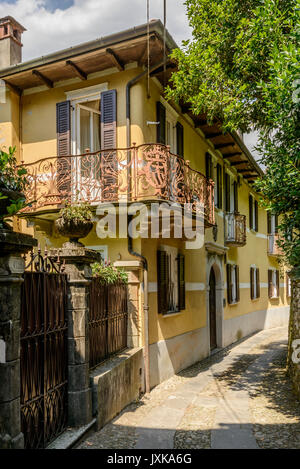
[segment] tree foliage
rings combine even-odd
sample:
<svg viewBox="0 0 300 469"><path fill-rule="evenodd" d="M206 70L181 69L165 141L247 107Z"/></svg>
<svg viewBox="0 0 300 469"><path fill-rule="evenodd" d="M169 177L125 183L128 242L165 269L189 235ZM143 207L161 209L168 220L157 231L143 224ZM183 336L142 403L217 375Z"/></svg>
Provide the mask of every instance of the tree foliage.
<svg viewBox="0 0 300 469"><path fill-rule="evenodd" d="M254 130L259 131L259 140L257 148L261 156L261 161L266 167L265 176L256 183L256 187L263 195L261 203L274 214L282 215L279 229L282 237L282 246L289 264L299 270L300 260L300 129L299 125L300 105L299 38L300 0L186 0L188 18L193 31L193 40L183 42L181 49L176 49L172 54L178 63L178 71L172 75L171 85L167 88L167 96L178 102L182 98L188 103L195 114L205 113L210 123L217 119L221 121L224 131L239 130L244 133Z"/></svg>

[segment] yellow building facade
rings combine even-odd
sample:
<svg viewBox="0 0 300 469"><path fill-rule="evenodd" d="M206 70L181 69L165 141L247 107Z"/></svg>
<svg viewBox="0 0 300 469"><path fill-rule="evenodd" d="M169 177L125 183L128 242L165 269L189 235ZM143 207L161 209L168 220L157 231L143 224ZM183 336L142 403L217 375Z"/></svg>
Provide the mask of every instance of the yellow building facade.
<svg viewBox="0 0 300 469"><path fill-rule="evenodd" d="M73 191L80 190L80 201L91 200L82 176L86 161L91 165L105 157L109 148L118 149L113 153L118 189L109 188L109 177L104 184L108 194L114 190L118 192L117 202L128 208L132 202L146 202L148 208L151 202L174 201L172 190L166 198L162 189L155 193L159 185L165 189L169 183L160 180L167 170L156 169L171 161L166 169L178 178L193 170L190 185L205 184L199 172L214 182L214 200L206 197L210 219L200 248L190 248L185 238L165 237L141 237L132 240L133 250L147 260L148 270L147 287L144 281L141 259L129 253L127 237L99 238L97 210L108 201L122 211L114 198L91 202L95 217L94 230L82 241L85 246L100 251L104 257L131 272L137 285L134 301L137 307L134 337L129 346L144 346L146 333L149 341L150 381L152 387L182 369L210 355L213 350L224 347L258 330L288 324L289 294L286 274L279 264L276 248L276 220L268 219L267 212L258 205L259 197L251 184L262 173L238 135L223 134L217 125L208 126L204 116L194 116L183 106L164 100L164 85L175 65L168 61L166 75L163 70L162 54L163 32L161 22L151 22L149 39L145 25L131 30L32 61L0 69L3 93L0 108L0 144L2 149L16 145L18 160L26 165L30 174L38 174L39 189L38 200L16 224L15 228L33 234L44 248L61 247L66 240L57 233L54 224L61 206L49 191L59 191L58 172L51 176L51 181L57 183L56 190L49 188L50 172L47 162L54 162L60 150L62 156L71 155L66 171L81 174L81 182ZM155 148L156 156L140 181L136 180L147 165L150 144L160 144ZM149 305L149 324L148 333L144 329L145 288ZM151 65L149 75L144 65L147 61L146 50L148 38L150 43ZM64 108L58 104L67 102L68 127L62 131ZM126 167L129 149L131 156L136 151L136 166ZM128 182L119 180L130 175L132 193L129 198ZM167 40L168 52L176 45L169 34ZM104 138L112 138L113 147L103 146ZM105 98L111 99L109 112L105 110ZM168 262L167 274L162 268L163 262ZM68 140L67 146L62 149L65 135ZM111 135L104 125L112 125ZM116 116L106 122L110 112ZM150 191L149 180L154 184ZM89 155L80 159L79 154ZM89 153L96 155L91 160Z"/></svg>

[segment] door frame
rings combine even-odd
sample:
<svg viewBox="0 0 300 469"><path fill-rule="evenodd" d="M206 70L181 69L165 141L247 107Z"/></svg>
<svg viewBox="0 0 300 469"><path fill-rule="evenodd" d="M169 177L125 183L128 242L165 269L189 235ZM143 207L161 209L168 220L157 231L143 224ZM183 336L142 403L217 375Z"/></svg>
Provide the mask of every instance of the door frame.
<svg viewBox="0 0 300 469"><path fill-rule="evenodd" d="M214 269L215 278L216 282L216 334L217 348L223 348L224 344L224 323L223 306L224 290L223 269L223 265L222 260L224 256L212 255L208 257L207 266L206 291L206 308L207 312L206 317L207 323L207 338L208 350L209 354L211 353L210 342L210 322L209 299L209 289L210 291L209 282L211 269Z"/></svg>

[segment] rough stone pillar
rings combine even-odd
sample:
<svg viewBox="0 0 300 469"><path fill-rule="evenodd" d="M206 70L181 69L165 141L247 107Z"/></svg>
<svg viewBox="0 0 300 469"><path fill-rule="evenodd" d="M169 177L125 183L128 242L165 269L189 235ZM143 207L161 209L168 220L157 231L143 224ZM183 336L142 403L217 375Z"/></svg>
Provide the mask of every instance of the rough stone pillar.
<svg viewBox="0 0 300 469"><path fill-rule="evenodd" d="M65 272L68 276L68 424L73 427L84 425L89 423L92 418L92 411L91 392L89 374L89 342L88 323L89 301L89 287L92 276L91 265L93 262L101 260L99 254L96 252L74 243L65 243L61 249L51 250L51 255L59 255L61 261L65 262Z"/></svg>
<svg viewBox="0 0 300 469"><path fill-rule="evenodd" d="M123 268L127 272L128 276L128 317L127 340L127 346L133 348L142 346L142 328L140 310L140 294L141 274L143 267L141 261L116 261L113 266Z"/></svg>
<svg viewBox="0 0 300 469"><path fill-rule="evenodd" d="M25 264L21 255L27 252L37 245L37 241L28 235L6 230L0 230L0 449L9 448L24 448L24 442L23 434L21 432L20 409L20 323L21 301L21 288Z"/></svg>
<svg viewBox="0 0 300 469"><path fill-rule="evenodd" d="M289 335L288 369L292 382L293 388L296 394L300 398L300 278L291 272L290 274L292 285L292 292L290 310Z"/></svg>

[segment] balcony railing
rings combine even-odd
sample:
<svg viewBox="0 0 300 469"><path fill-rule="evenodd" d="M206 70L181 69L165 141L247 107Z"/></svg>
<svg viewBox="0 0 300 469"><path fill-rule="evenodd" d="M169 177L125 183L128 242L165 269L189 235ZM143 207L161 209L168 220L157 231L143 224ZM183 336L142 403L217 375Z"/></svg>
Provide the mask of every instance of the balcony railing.
<svg viewBox="0 0 300 469"><path fill-rule="evenodd" d="M231 212L225 214L225 241L226 245L231 246L244 246L246 243L246 216L238 213Z"/></svg>
<svg viewBox="0 0 300 469"><path fill-rule="evenodd" d="M108 150L92 153L88 152L82 155L51 157L44 158L32 163L24 165L27 170L30 183L26 196L29 201L34 201L31 207L25 208L26 212L33 212L58 208L66 201L70 203L86 202L92 205L107 202L113 203L120 202L151 201L167 201L182 204L190 204L193 211L197 211L201 205L206 226L212 226L214 222L214 183L199 172L189 167L189 162L178 156L170 153L169 147L158 144L148 144L129 148Z"/></svg>
<svg viewBox="0 0 300 469"><path fill-rule="evenodd" d="M282 249L278 246L277 242L279 239L279 235L276 233L272 234L270 234L269 233L267 242L268 244L267 249L268 255L273 256L278 256L282 255Z"/></svg>

